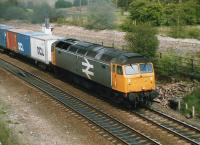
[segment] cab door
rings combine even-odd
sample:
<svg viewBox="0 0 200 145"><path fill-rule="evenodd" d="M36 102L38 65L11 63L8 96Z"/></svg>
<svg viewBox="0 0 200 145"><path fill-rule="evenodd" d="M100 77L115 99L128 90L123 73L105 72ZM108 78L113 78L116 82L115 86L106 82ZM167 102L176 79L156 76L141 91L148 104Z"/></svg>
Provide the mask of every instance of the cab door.
<svg viewBox="0 0 200 145"><path fill-rule="evenodd" d="M124 76L123 67L120 65L113 64L112 67L112 87L113 89L118 91L121 92L125 93L127 92L126 87L126 77Z"/></svg>
<svg viewBox="0 0 200 145"><path fill-rule="evenodd" d="M112 89L116 90L116 84L117 86L116 77L116 65L114 64L112 64Z"/></svg>

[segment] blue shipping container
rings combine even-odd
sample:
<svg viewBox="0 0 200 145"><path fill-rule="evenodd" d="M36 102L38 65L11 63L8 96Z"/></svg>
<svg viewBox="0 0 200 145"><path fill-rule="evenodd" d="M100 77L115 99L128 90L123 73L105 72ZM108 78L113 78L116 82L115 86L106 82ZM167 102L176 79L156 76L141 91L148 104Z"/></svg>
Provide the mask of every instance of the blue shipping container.
<svg viewBox="0 0 200 145"><path fill-rule="evenodd" d="M30 57L31 55L31 47L30 38L31 36L46 35L45 33L41 32L26 32L24 33L17 33L17 41L18 45L19 53L25 56L26 56Z"/></svg>
<svg viewBox="0 0 200 145"><path fill-rule="evenodd" d="M4 48L6 48L6 34L7 30L12 28L14 27L4 25L0 25L0 46Z"/></svg>

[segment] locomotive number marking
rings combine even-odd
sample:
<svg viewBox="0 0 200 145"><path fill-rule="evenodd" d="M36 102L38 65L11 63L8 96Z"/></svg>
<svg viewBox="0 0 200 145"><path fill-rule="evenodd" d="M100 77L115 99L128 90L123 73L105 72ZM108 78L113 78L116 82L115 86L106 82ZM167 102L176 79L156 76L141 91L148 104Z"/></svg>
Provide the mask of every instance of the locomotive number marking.
<svg viewBox="0 0 200 145"><path fill-rule="evenodd" d="M19 42L18 43L18 47L19 51L25 52L24 51L23 44Z"/></svg>
<svg viewBox="0 0 200 145"><path fill-rule="evenodd" d="M87 68L81 70L83 71L81 72L85 73L89 80L90 78L91 80L91 76L94 76L94 73L89 70L94 68L94 66L90 64L88 60L85 58L84 57L85 62L81 62L83 63L81 64Z"/></svg>
<svg viewBox="0 0 200 145"><path fill-rule="evenodd" d="M38 46L37 47L37 51L38 55L44 56L44 53L42 48Z"/></svg>

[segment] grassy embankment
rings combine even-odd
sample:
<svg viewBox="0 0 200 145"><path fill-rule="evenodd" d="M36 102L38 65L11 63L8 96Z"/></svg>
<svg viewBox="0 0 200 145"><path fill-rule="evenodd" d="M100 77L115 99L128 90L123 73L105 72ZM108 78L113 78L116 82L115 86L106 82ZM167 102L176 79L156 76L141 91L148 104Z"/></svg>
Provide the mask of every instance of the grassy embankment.
<svg viewBox="0 0 200 145"><path fill-rule="evenodd" d="M169 27L164 26L162 27L158 27L158 31L160 35L165 36L167 36L175 38L189 38L196 39L200 40L200 26L187 26L171 27L173 26Z"/></svg>
<svg viewBox="0 0 200 145"><path fill-rule="evenodd" d="M5 120L6 114L6 112L3 106L2 107L0 103L0 144L5 145L21 145L12 137L11 133L12 135L10 128L9 130L8 124L12 121L7 121Z"/></svg>
<svg viewBox="0 0 200 145"><path fill-rule="evenodd" d="M182 108L182 112L185 114L191 114L192 110L192 106L196 107L195 108L195 111L198 116L200 116L200 87L199 87L195 89L192 93L188 95L183 99ZM189 104L188 105L188 110L185 109L185 103Z"/></svg>

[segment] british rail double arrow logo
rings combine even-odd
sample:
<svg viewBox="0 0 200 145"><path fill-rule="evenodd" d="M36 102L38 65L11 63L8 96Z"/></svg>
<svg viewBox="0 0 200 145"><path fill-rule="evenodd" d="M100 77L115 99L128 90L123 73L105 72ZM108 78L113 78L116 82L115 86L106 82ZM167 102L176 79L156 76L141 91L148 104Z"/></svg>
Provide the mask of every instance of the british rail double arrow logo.
<svg viewBox="0 0 200 145"><path fill-rule="evenodd" d="M89 80L90 78L91 80L91 76L94 76L94 73L91 71L89 70L94 68L94 66L90 64L88 60L85 58L84 57L85 62L81 62L83 63L81 64L87 68L81 70L83 71L81 72L85 73Z"/></svg>

